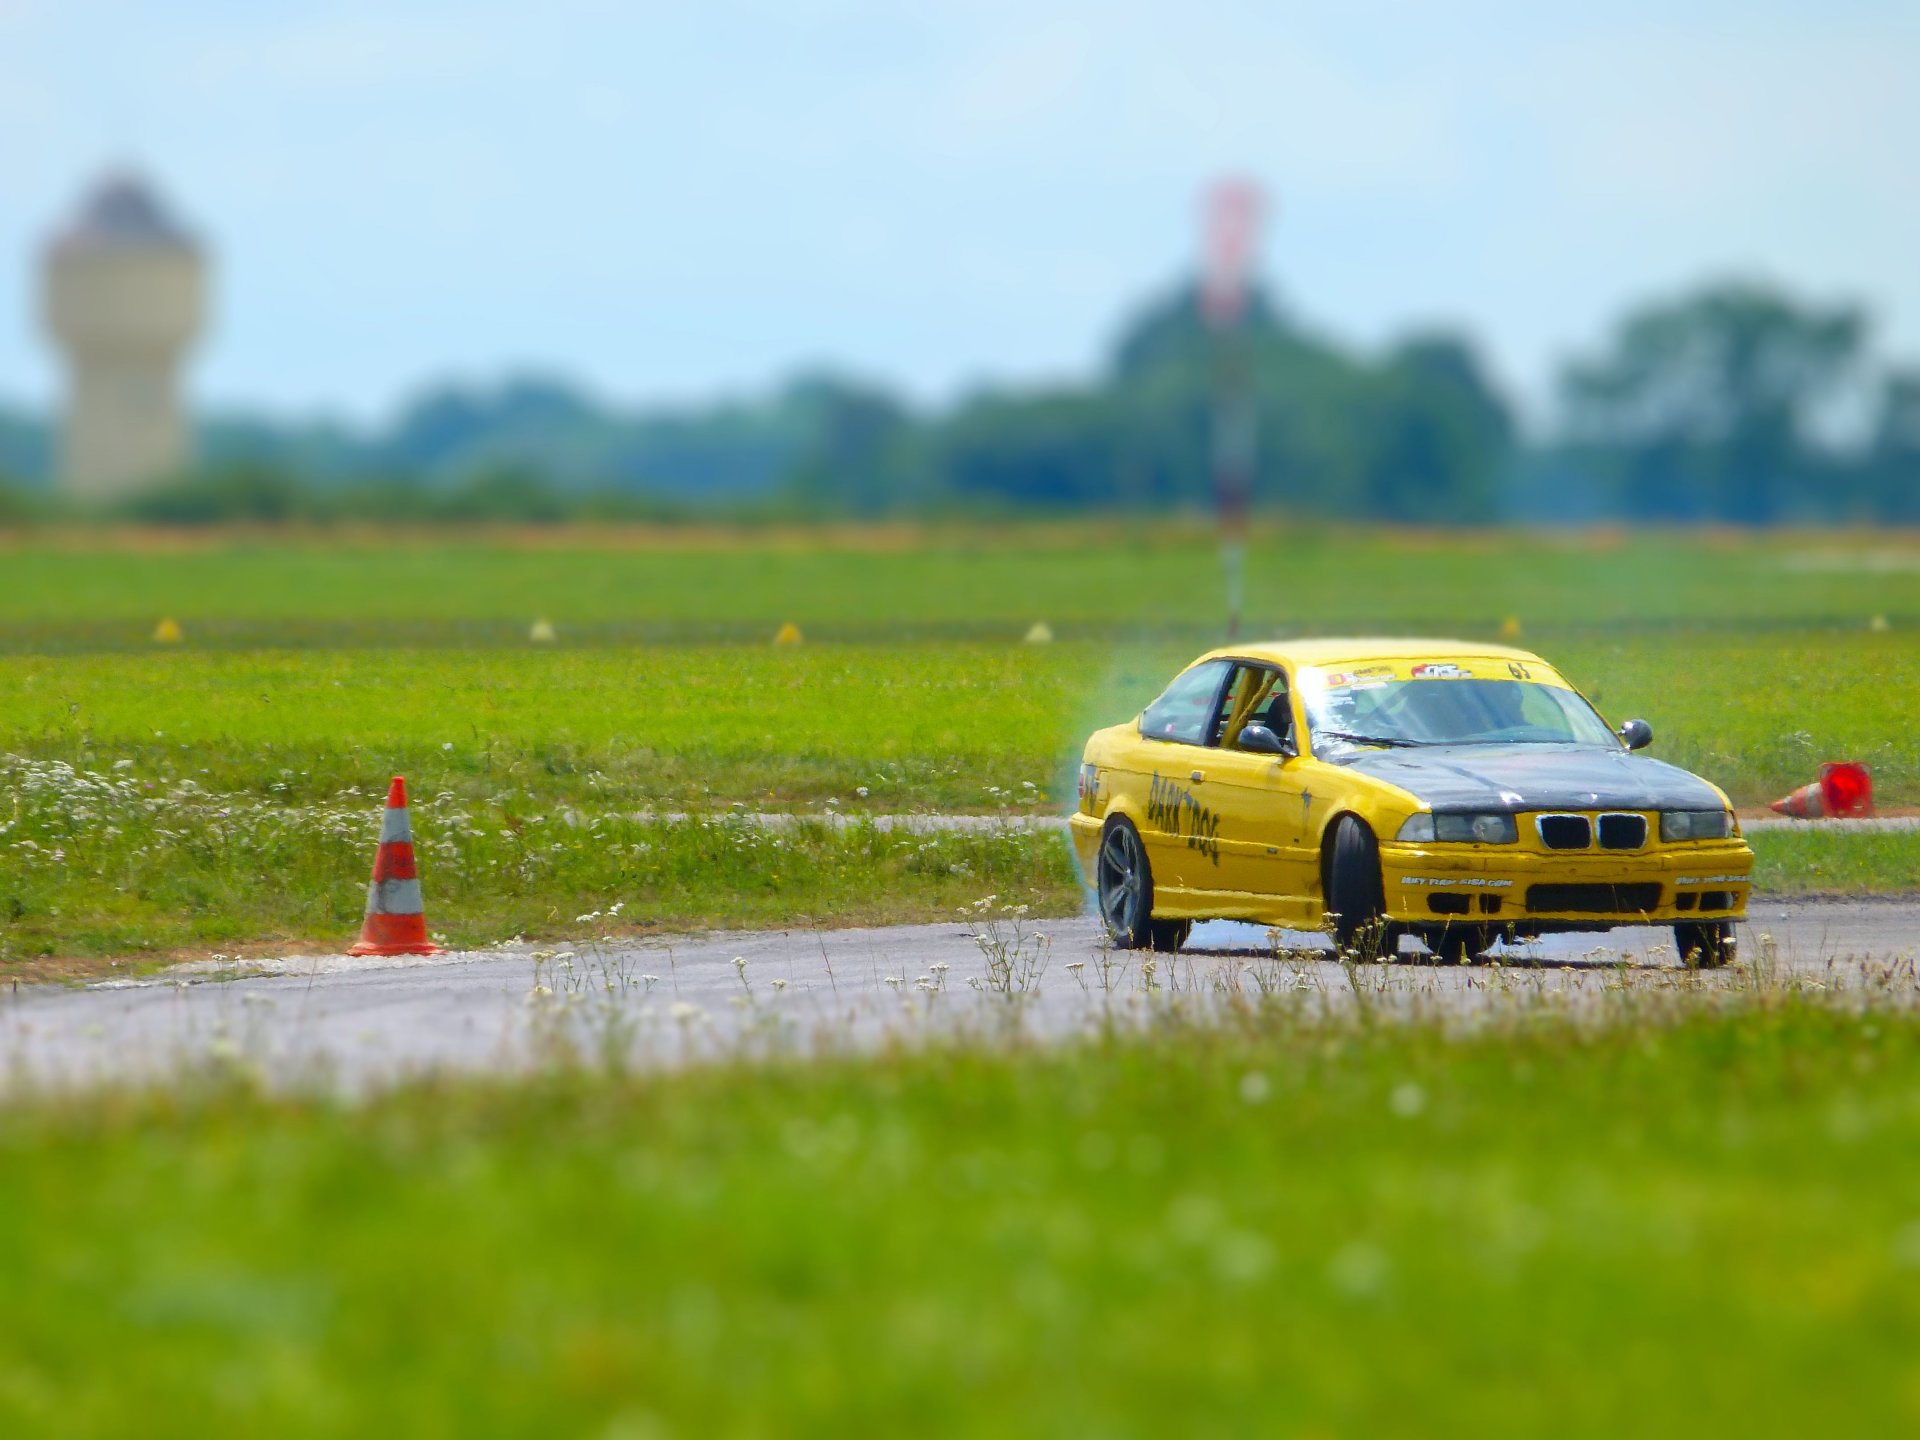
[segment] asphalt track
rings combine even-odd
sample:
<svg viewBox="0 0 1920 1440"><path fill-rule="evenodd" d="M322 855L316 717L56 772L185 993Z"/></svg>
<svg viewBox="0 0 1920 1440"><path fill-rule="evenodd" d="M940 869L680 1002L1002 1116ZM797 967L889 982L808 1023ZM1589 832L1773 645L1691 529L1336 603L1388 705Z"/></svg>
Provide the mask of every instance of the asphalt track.
<svg viewBox="0 0 1920 1440"><path fill-rule="evenodd" d="M1315 1009L1369 1002L1444 1015L1518 1004L1597 1004L1624 990L1652 995L1778 980L1854 992L1861 1004L1919 1002L1920 898L1759 902L1741 934L1743 969L1696 975L1678 966L1669 931L1624 928L1603 934L1562 936L1495 952L1502 964L1340 966L1318 935L1283 934L1278 952L1263 929L1218 921L1201 926L1177 958L1109 951L1088 919L970 927L959 922L865 930L723 932L647 942L580 942L548 952L524 946L417 959L354 959L334 954L249 962L239 969L201 961L151 978L68 989L43 985L0 995L0 1089L176 1077L185 1069L240 1067L273 1083L359 1091L434 1070L516 1072L564 1058L664 1066L730 1054L815 1053L935 1035L1065 1037L1113 1020L1140 1020L1167 1006L1206 1007L1260 994ZM1007 984L995 984L993 959L1006 960Z"/></svg>

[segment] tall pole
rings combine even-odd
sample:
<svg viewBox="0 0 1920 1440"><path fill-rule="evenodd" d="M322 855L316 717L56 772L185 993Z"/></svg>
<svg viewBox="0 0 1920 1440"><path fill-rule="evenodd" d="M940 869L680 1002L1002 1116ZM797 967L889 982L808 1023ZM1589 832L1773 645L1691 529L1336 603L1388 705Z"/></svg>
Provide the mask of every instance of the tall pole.
<svg viewBox="0 0 1920 1440"><path fill-rule="evenodd" d="M1250 279L1258 247L1264 202L1259 188L1247 180L1229 179L1216 182L1205 195L1204 258L1201 299L1202 315L1211 339L1211 462L1220 528L1221 559L1227 599L1227 639L1238 638L1243 612L1247 522L1257 450L1257 416L1245 319Z"/></svg>

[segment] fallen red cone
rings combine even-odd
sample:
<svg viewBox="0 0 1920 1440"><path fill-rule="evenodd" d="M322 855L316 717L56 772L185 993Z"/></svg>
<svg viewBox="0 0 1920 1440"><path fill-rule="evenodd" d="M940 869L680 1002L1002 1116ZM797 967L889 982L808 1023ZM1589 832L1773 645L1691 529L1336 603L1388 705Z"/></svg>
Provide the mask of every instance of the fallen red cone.
<svg viewBox="0 0 1920 1440"><path fill-rule="evenodd" d="M392 781L368 893L367 906L361 938L347 953L357 955L440 954L442 948L431 941L426 930L421 889L414 855L404 778L396 776Z"/></svg>
<svg viewBox="0 0 1920 1440"><path fill-rule="evenodd" d="M1822 765L1819 779L1772 803L1770 808L1777 813L1796 818L1861 818L1871 816L1874 808L1871 775L1867 766L1854 762L1835 762Z"/></svg>

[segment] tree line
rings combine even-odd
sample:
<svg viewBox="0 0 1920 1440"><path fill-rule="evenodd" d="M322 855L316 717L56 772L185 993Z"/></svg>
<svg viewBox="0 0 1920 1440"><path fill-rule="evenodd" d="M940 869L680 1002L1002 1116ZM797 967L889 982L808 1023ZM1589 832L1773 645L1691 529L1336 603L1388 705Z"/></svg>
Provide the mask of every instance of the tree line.
<svg viewBox="0 0 1920 1440"><path fill-rule="evenodd" d="M937 413L913 407L883 386L830 375L806 376L754 401L655 412L627 413L558 381L521 380L490 389L443 388L420 397L380 432L225 416L202 424L200 467L120 504L118 514L158 521L372 517L462 520L732 516L896 516L1194 510L1211 503L1216 394L1226 385L1255 433L1253 503L1301 516L1423 524L1613 520L1746 523L1920 520L1920 369L1878 364L1861 307L1813 302L1774 285L1723 281L1637 306L1559 374L1552 416L1528 435L1468 338L1445 330L1417 334L1370 355L1316 331L1261 292L1229 336L1210 331L1188 286L1145 303L1123 328L1099 372L1082 383L983 390ZM0 474L44 481L52 456L43 424L0 411ZM43 512L51 502L19 487L0 493L0 518Z"/></svg>

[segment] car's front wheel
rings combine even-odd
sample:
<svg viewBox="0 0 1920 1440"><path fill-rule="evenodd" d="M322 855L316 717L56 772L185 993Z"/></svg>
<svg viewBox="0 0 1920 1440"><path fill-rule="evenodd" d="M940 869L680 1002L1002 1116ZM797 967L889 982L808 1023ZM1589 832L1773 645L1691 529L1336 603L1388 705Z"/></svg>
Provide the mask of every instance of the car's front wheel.
<svg viewBox="0 0 1920 1440"><path fill-rule="evenodd" d="M1682 963L1688 968L1716 968L1732 962L1737 954L1733 921L1695 921L1677 923L1674 927L1676 944Z"/></svg>
<svg viewBox="0 0 1920 1440"><path fill-rule="evenodd" d="M1338 820L1325 852L1324 884L1326 907L1339 953L1367 960L1391 956L1398 947L1399 932L1385 920L1384 888L1377 841L1366 824L1350 814Z"/></svg>
<svg viewBox="0 0 1920 1440"><path fill-rule="evenodd" d="M1096 885L1100 915L1116 948L1176 952L1190 934L1192 921L1153 919L1153 879L1143 843L1137 829L1123 816L1115 816L1104 827L1096 867Z"/></svg>

